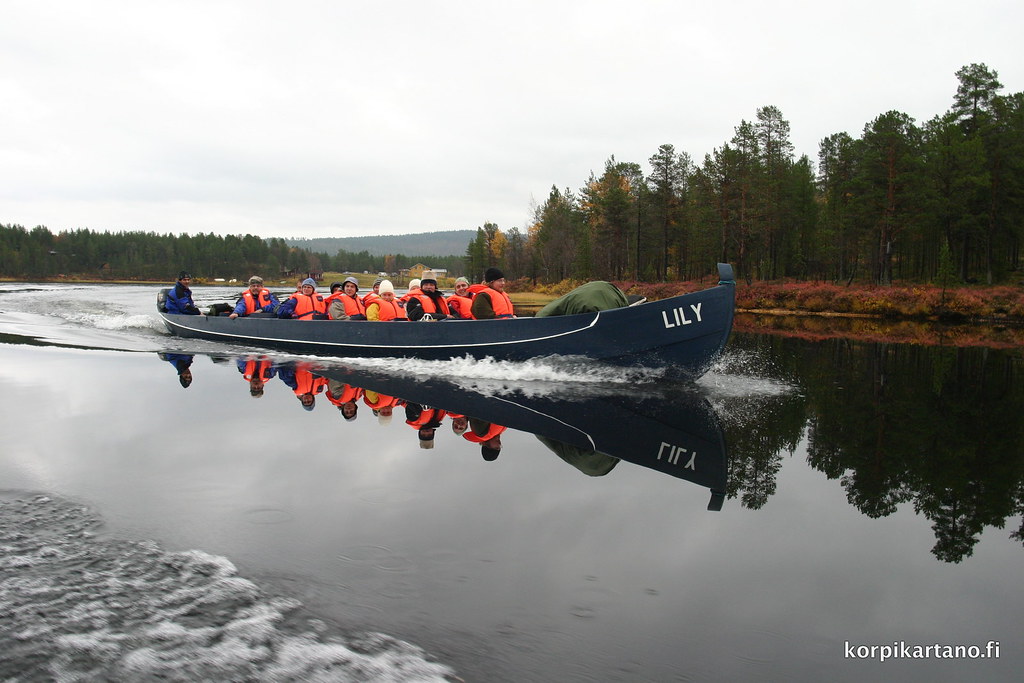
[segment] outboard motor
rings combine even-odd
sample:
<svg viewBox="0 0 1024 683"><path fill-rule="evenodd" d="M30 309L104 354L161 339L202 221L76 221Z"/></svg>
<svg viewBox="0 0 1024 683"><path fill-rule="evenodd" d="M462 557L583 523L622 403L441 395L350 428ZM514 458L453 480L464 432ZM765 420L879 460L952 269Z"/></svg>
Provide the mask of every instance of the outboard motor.
<svg viewBox="0 0 1024 683"><path fill-rule="evenodd" d="M157 294L157 307L159 312L165 313L167 312L166 305L166 301L167 295L171 288L161 288Z"/></svg>

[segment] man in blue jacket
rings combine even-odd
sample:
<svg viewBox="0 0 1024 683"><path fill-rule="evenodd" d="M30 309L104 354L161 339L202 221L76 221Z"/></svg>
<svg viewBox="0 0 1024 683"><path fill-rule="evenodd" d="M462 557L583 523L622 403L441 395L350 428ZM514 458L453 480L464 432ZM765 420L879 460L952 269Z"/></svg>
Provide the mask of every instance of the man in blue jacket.
<svg viewBox="0 0 1024 683"><path fill-rule="evenodd" d="M196 315L201 313L192 298L192 294L189 286L191 282L191 277L189 273L183 270L179 274L175 286L168 291L166 296L165 305L167 313Z"/></svg>

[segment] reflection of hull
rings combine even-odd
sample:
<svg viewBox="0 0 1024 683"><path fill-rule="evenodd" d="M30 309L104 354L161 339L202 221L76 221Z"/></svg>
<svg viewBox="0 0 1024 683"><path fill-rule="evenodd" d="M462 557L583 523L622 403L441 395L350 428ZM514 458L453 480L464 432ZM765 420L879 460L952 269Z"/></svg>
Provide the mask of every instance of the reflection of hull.
<svg viewBox="0 0 1024 683"><path fill-rule="evenodd" d="M468 357L518 361L547 356L581 356L617 365L639 367L665 367L680 375L695 377L705 372L720 354L731 331L734 309L734 287L730 282L709 289L640 305L575 315L483 321L460 320L414 324L406 322L381 323L361 321L305 321L258 318L236 318L160 314L170 333L184 337L283 349L296 352L339 357L411 357L433 360ZM731 278L731 269L722 270Z"/></svg>
<svg viewBox="0 0 1024 683"><path fill-rule="evenodd" d="M637 397L608 393L595 396L528 396L515 392L504 395L483 395L445 380L434 378L422 381L394 376L335 367L315 369L316 373L338 381L534 434L586 453L599 453L653 469L710 488L713 495L708 509L720 509L726 490L726 449L723 431L716 413L704 397L691 390L677 388Z"/></svg>

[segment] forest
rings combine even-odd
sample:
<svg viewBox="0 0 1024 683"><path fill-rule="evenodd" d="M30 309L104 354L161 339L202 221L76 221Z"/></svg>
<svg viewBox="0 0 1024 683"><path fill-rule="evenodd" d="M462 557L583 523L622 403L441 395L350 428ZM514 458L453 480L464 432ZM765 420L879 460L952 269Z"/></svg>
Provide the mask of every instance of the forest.
<svg viewBox="0 0 1024 683"><path fill-rule="evenodd" d="M398 254L375 256L366 251L355 253L340 250L332 256L292 246L280 238L264 239L251 235L182 234L178 235L136 231L111 233L86 229L63 231L55 235L42 225L29 230L20 225L0 225L0 276L25 279L82 278L105 280L169 280L182 268L190 270L195 277L203 279L224 278L244 279L255 273L271 278L316 272L394 272L420 262L433 267L446 267L451 272L461 272L464 268L461 256L440 257Z"/></svg>
<svg viewBox="0 0 1024 683"><path fill-rule="evenodd" d="M816 164L806 156L795 158L789 123L775 105L759 108L753 121L741 120L732 139L697 162L671 144L662 144L648 160L649 173L636 162L610 159L577 191L552 187L528 226L504 230L490 221L477 228L463 255L372 255L367 252L318 253L289 245L282 239L248 235L113 233L80 229L52 233L44 226L0 225L0 276L21 278L92 277L107 279L165 279L184 266L199 278L265 276L313 271L394 272L419 262L477 279L488 266L500 266L510 278L539 283L597 279L654 282L690 281L709 275L718 261L730 262L745 282L787 280L888 285L895 281L1003 284L1020 281L1024 232L1024 91L1004 96L997 72L984 64L970 64L956 72L958 85L949 110L921 124L900 111L887 111L866 124L858 138L841 131L821 140Z"/></svg>
<svg viewBox="0 0 1024 683"><path fill-rule="evenodd" d="M886 285L896 280L1004 283L1020 275L1024 218L1024 93L1002 95L997 72L982 64L971 64L955 72L959 84L950 110L920 125L900 111L887 111L866 124L858 139L843 131L821 140L816 167L806 156L795 159L789 124L776 106L761 107L753 121L740 121L733 138L698 162L670 144L663 144L649 159L649 174L637 163L608 158L600 175L592 174L580 191L553 187L524 234L516 227L505 233L490 222L481 227L467 249L468 267L474 274L489 265L504 266L507 272L544 282L577 279L635 280L649 282L695 279L712 271L715 261L733 262L738 276L748 281L788 279L843 283L856 281Z"/></svg>

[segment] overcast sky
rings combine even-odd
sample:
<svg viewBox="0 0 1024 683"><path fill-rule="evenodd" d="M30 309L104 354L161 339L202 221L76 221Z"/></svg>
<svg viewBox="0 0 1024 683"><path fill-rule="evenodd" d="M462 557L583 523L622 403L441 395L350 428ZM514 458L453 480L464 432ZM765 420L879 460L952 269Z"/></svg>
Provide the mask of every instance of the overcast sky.
<svg viewBox="0 0 1024 683"><path fill-rule="evenodd" d="M1024 90L1024 2L990 0L864 0L860 2L625 0L510 2L204 0L200 1L0 0L0 224L45 225L52 231L78 228L300 237L381 235L474 228L490 221L505 229L528 226L534 204L544 201L552 185L577 190L612 157L649 168L648 159L666 142L698 161L730 140L741 120L755 121L758 107L776 105L790 123L795 151L816 161L819 139L843 130L858 138L865 124L890 109L905 112L921 123L951 108L958 68L979 61L998 71L1005 94Z"/></svg>

